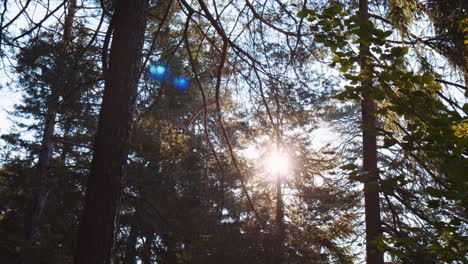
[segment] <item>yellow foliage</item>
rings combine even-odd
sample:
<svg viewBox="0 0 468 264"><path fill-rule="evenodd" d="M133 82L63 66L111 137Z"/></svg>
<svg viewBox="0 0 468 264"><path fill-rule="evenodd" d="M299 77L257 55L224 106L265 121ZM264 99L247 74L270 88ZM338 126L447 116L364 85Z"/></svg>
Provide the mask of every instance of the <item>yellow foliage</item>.
<svg viewBox="0 0 468 264"><path fill-rule="evenodd" d="M468 119L465 119L458 124L452 126L452 128L455 132L455 135L458 137L466 137L468 134Z"/></svg>

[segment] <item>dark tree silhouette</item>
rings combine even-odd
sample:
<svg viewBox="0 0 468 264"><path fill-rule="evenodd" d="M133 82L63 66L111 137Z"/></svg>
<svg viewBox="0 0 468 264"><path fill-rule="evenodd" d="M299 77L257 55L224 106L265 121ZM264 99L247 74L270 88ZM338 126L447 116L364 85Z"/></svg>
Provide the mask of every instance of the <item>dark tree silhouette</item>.
<svg viewBox="0 0 468 264"><path fill-rule="evenodd" d="M47 109L45 117L40 152L35 176L32 181L34 190L32 197L26 209L24 224L24 240L23 263L28 264L33 263L33 247L34 241L38 239L38 223L43 213L46 202L49 192L45 183L51 163L54 145L54 132L56 124L56 120L58 109L60 105L59 99L67 81L63 77L58 79L51 86L51 94L46 103ZM71 0L68 7L68 12L65 18L62 42L60 46L59 55L56 60L57 70L63 70L66 66L66 58L70 51L70 46L72 39L72 28L77 6L75 0Z"/></svg>
<svg viewBox="0 0 468 264"><path fill-rule="evenodd" d="M90 175L88 179L86 200L83 215L81 221L75 257L75 264L104 263L110 263L115 232L118 225L117 216L121 197L122 179L125 174L134 106L137 93L137 86L140 75L142 49L145 31L148 0L140 0L132 1L120 0L115 2L115 8L110 27L113 31L113 39L111 45L109 67L108 71L104 71L105 87L98 128L95 143L94 155Z"/></svg>

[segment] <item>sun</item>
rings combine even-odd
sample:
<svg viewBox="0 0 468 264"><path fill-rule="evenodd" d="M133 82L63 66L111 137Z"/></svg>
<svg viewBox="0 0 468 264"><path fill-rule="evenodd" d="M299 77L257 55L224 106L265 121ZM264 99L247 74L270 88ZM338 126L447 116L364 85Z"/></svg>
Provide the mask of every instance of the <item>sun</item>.
<svg viewBox="0 0 468 264"><path fill-rule="evenodd" d="M295 173L293 172L295 165L293 155L288 149L279 147L275 144L267 144L263 145L259 144L249 144L248 146L240 151L241 155L248 160L254 164L254 169L257 173L256 176L266 179L275 180L279 177L283 178L287 178L291 177Z"/></svg>
<svg viewBox="0 0 468 264"><path fill-rule="evenodd" d="M289 173L291 169L291 161L289 155L284 151L276 149L272 149L274 150L269 150L266 154L263 161L265 170L270 173L274 175L277 175L282 177L286 177Z"/></svg>

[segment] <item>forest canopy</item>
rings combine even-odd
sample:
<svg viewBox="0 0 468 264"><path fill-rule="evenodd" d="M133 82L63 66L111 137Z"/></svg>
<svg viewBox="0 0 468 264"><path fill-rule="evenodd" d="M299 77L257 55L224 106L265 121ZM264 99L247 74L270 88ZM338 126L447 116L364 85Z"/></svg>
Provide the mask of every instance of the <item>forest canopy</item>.
<svg viewBox="0 0 468 264"><path fill-rule="evenodd" d="M461 0L355 0L351 1L207 0L3 0L0 5L0 99L2 110L0 117L0 263L148 264L153 263L371 263L466 263L468 259L467 217L468 197L468 103L468 2Z"/></svg>

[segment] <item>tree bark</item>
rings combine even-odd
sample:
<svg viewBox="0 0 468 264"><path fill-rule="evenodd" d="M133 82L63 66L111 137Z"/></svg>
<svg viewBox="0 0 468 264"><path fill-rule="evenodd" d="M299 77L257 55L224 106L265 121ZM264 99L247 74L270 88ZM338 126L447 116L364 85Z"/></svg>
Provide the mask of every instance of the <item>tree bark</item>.
<svg viewBox="0 0 468 264"><path fill-rule="evenodd" d="M47 108L44 124L44 128L38 162L35 175L32 181L33 191L32 197L26 208L24 223L24 245L22 257L22 263L27 264L35 263L34 252L34 245L39 235L38 227L45 206L49 191L46 182L52 158L54 146L54 142L53 138L55 129L57 112L59 107L60 86L65 86L66 80L62 81L61 75L60 78L56 84L51 84L51 95L46 104ZM67 14L65 18L64 29L61 47L61 51L56 61L56 66L60 71L66 67L66 57L69 51L69 46L72 39L72 28L77 6L76 5L76 0L70 0Z"/></svg>
<svg viewBox="0 0 468 264"><path fill-rule="evenodd" d="M117 225L117 215L121 197L122 179L125 174L128 155L130 131L134 106L137 93L137 85L140 74L142 46L144 38L148 0L116 0L112 22L114 26L114 33L111 47L109 68L105 77L105 88L96 138L92 165L87 184L87 192L85 205L80 227L75 255L75 264L104 264L111 263L111 256Z"/></svg>
<svg viewBox="0 0 468 264"><path fill-rule="evenodd" d="M372 98L372 79L367 79L361 82L363 93L363 100L361 104L363 132L363 171L366 178L364 182L365 210L366 234L366 253L367 263L372 264L383 264L383 251L379 249L377 244L381 233L380 206L377 161L376 126L376 115L375 117L376 106ZM359 0L359 7L361 30L363 32L367 31L366 25L369 21L368 6L368 0ZM368 56L370 52L368 44L360 43L360 53L361 71L365 71L369 69Z"/></svg>

